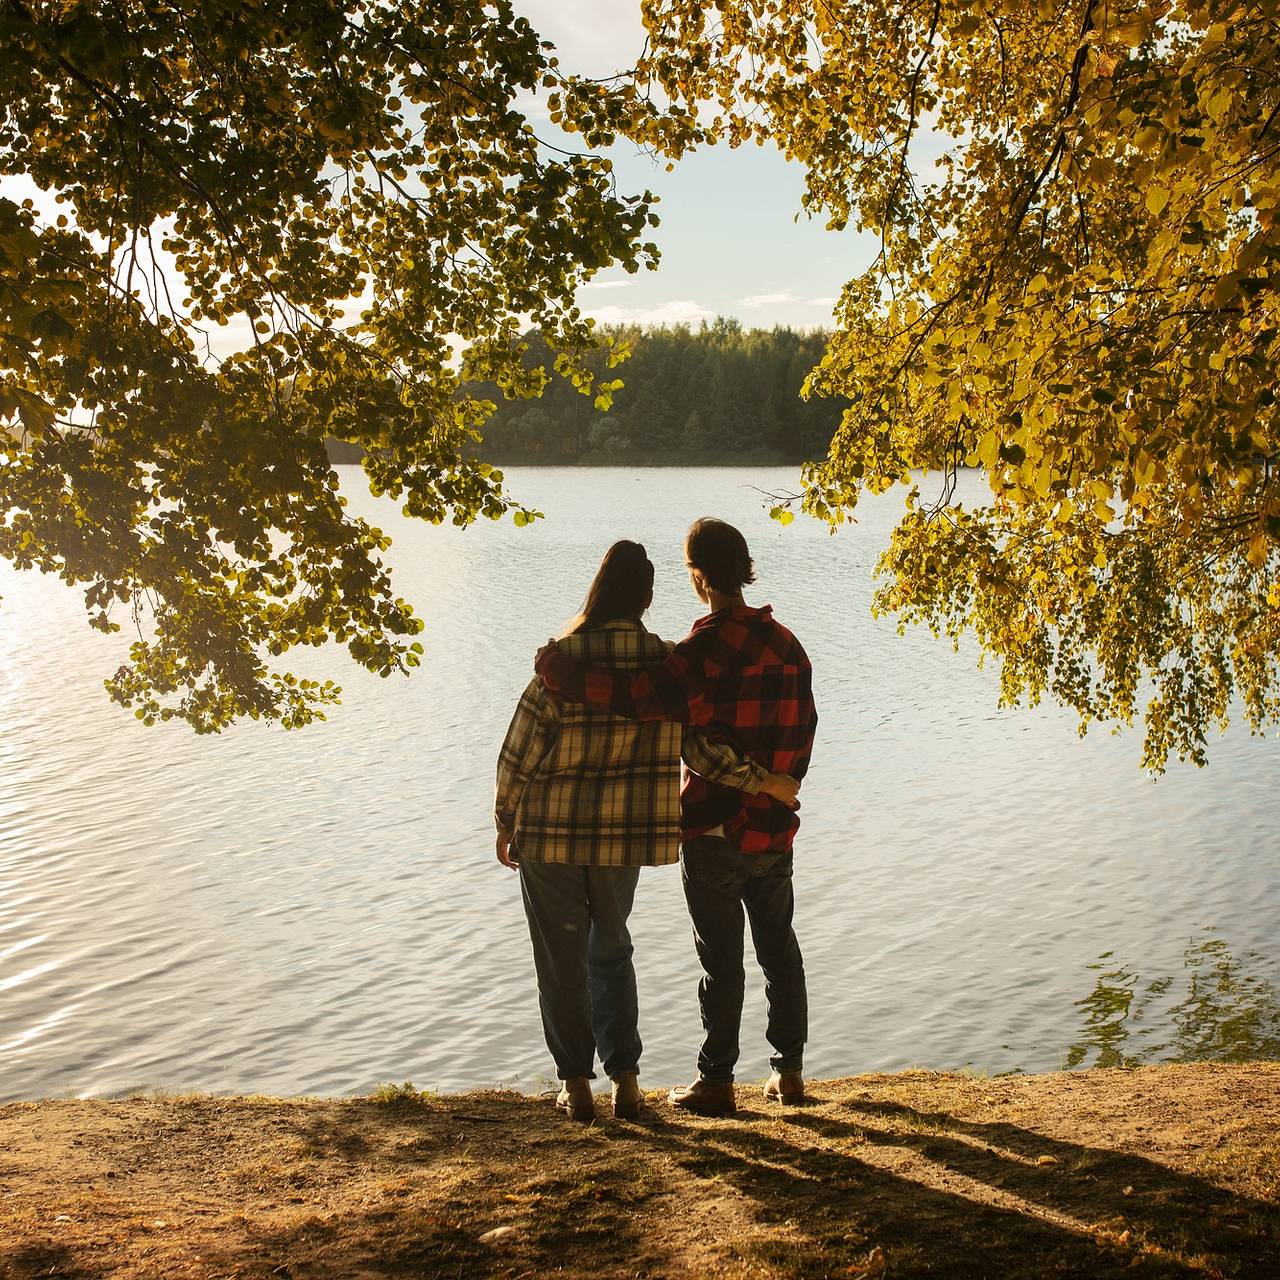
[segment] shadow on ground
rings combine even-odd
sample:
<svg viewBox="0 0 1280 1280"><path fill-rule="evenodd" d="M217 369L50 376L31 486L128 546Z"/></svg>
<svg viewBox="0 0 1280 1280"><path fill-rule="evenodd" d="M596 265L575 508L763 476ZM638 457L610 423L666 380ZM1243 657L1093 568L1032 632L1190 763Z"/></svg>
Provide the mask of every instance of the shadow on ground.
<svg viewBox="0 0 1280 1280"><path fill-rule="evenodd" d="M1280 1205L1276 1194L1279 1067L1255 1063L1239 1068L1162 1068L982 1082L953 1076L871 1077L822 1085L815 1106L785 1112L756 1105L733 1119L697 1120L661 1106L639 1123L570 1124L547 1100L497 1093L394 1103L202 1099L40 1104L37 1127L24 1131L17 1108L0 1109L0 1277L285 1277L653 1276L806 1277L1280 1276ZM1153 1121L1134 1138L1134 1115Z"/></svg>

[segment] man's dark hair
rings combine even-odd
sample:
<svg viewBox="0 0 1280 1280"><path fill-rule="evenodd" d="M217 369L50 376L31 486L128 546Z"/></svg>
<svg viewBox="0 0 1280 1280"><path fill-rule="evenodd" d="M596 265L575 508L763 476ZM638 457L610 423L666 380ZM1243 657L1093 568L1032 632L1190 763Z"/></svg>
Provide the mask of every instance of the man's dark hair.
<svg viewBox="0 0 1280 1280"><path fill-rule="evenodd" d="M686 557L690 566L698 570L709 585L724 595L736 595L744 586L755 581L754 566L744 537L736 528L721 520L711 517L703 517L694 522L689 529L685 541Z"/></svg>

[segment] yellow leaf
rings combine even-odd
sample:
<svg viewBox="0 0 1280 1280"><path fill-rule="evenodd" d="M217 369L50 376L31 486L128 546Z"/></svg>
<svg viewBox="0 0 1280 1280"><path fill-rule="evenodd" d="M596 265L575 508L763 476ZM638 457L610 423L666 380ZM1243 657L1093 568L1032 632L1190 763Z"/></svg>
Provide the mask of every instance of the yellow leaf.
<svg viewBox="0 0 1280 1280"><path fill-rule="evenodd" d="M1127 45L1131 47L1136 47L1142 44L1150 28L1150 24L1148 20L1138 17L1121 24L1115 28L1115 35Z"/></svg>
<svg viewBox="0 0 1280 1280"><path fill-rule="evenodd" d="M998 455L999 440L995 431L991 430L985 433L978 442L974 452L984 467L990 469L994 464Z"/></svg>

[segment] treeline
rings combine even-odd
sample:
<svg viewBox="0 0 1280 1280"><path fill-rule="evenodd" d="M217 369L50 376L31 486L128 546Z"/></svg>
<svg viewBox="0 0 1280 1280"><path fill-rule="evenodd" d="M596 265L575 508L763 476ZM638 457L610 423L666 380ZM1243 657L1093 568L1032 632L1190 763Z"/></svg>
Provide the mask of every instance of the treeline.
<svg viewBox="0 0 1280 1280"><path fill-rule="evenodd" d="M603 412L563 378L554 375L541 399L504 401L495 387L475 388L499 405L485 429L481 457L501 464L720 464L791 462L823 457L847 402L816 397L803 402L798 393L808 371L822 358L827 336L820 331L798 332L789 328L746 329L736 320L721 317L697 327L607 327L603 331L630 345L632 355L614 370L607 369L602 355L594 365L603 381L622 380L611 407ZM550 366L553 358L534 335L526 360Z"/></svg>

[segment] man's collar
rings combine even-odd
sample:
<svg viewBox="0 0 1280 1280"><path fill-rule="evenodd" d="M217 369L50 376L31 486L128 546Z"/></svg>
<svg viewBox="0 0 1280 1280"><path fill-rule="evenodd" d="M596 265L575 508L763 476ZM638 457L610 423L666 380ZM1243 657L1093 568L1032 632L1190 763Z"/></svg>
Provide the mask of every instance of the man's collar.
<svg viewBox="0 0 1280 1280"><path fill-rule="evenodd" d="M735 617L742 618L756 616L772 616L772 604L766 604L759 606L751 606L744 603L735 603L705 615L696 622L695 626L701 625L723 617Z"/></svg>

